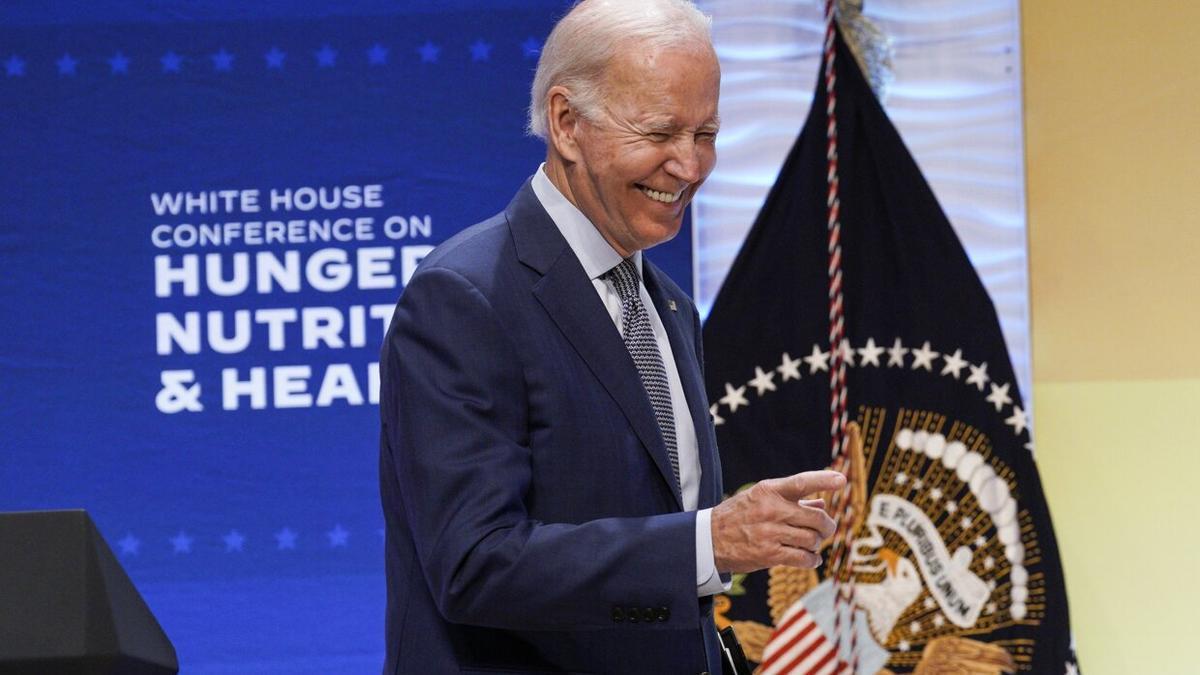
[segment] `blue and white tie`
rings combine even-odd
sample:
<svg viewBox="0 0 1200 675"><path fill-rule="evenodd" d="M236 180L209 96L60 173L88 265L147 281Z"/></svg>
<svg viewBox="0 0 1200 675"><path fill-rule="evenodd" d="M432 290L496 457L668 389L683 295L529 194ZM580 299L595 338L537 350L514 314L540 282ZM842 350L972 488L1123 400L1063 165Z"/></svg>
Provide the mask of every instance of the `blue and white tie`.
<svg viewBox="0 0 1200 675"><path fill-rule="evenodd" d="M647 311L641 300L639 291L640 279L635 264L627 258L604 274L613 283L621 302L621 323L624 343L633 360L653 408L669 457L677 488L679 485L679 464L675 424L669 384L664 364Z"/></svg>

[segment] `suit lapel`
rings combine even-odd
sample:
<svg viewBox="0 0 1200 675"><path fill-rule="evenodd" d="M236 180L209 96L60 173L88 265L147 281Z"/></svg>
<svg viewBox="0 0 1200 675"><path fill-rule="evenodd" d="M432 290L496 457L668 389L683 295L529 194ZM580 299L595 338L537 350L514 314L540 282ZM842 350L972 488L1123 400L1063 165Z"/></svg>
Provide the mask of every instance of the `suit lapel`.
<svg viewBox="0 0 1200 675"><path fill-rule="evenodd" d="M544 275L533 286L533 294L618 406L657 467L666 485L670 486L678 508L682 509L682 501L652 407L633 362L616 328L581 265L526 183L506 212L520 260Z"/></svg>
<svg viewBox="0 0 1200 675"><path fill-rule="evenodd" d="M696 434L698 458L701 469L701 478L698 504L700 509L714 504L720 499L716 485L716 472L720 470L715 459L715 452L708 429L709 423L709 412L701 378L693 335L694 329L689 299L670 297L659 277L661 272L643 257L643 277L647 291L653 302L668 336ZM678 309L671 310L672 301Z"/></svg>

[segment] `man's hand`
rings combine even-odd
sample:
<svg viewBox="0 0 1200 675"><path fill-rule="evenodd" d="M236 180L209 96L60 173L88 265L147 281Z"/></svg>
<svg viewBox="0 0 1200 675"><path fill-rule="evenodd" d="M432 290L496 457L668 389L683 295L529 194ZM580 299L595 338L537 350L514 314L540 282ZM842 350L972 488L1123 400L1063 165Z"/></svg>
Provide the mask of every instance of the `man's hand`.
<svg viewBox="0 0 1200 675"><path fill-rule="evenodd" d="M827 470L800 473L787 477L763 480L749 489L726 500L713 509L711 517L712 541L716 567L721 573L742 573L779 565L814 569L822 563L819 552L822 541L833 535L837 523L825 512L823 500L807 498L821 492L842 489L846 479L842 474Z"/></svg>

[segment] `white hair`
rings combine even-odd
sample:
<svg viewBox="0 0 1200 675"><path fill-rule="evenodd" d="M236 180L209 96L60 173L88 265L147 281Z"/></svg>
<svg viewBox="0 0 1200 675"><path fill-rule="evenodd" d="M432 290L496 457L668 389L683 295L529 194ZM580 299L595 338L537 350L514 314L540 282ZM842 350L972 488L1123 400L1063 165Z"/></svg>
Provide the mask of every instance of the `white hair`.
<svg viewBox="0 0 1200 675"><path fill-rule="evenodd" d="M586 118L593 118L599 107L604 70L609 61L631 43L648 50L685 46L701 46L711 48L711 17L704 14L689 0L580 0L555 26L542 48L532 86L527 131L545 141L547 137L547 96L550 88L564 85L571 93L571 105Z"/></svg>

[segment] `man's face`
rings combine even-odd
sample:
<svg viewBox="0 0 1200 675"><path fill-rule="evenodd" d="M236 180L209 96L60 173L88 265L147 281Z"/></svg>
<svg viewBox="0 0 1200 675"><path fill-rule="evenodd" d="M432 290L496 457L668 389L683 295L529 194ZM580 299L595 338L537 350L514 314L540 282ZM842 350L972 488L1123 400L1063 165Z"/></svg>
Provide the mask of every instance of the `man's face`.
<svg viewBox="0 0 1200 675"><path fill-rule="evenodd" d="M715 165L715 143L720 75L715 55L707 47L666 49L644 54L632 49L616 58L605 73L602 93L603 109L580 121L575 136L580 155L569 182L577 205L622 257L668 240L678 234L686 207Z"/></svg>

